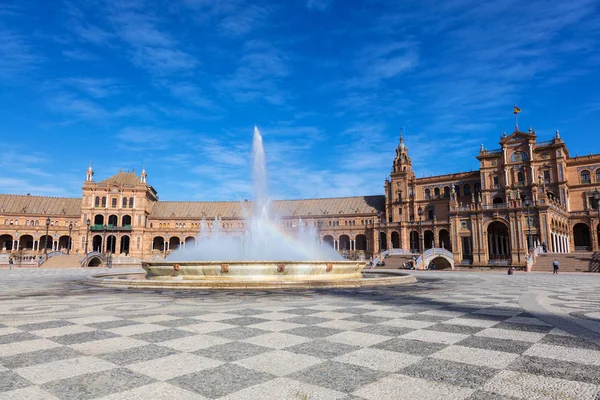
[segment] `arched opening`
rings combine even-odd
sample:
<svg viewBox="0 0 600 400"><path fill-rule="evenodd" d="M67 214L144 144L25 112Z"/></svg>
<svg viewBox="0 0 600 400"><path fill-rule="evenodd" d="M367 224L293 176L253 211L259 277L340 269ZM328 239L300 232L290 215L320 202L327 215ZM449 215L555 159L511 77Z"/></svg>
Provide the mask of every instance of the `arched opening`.
<svg viewBox="0 0 600 400"><path fill-rule="evenodd" d="M95 198L95 207L99 207L100 205L100 198L101 197L97 196Z"/></svg>
<svg viewBox="0 0 600 400"><path fill-rule="evenodd" d="M415 231L411 231L410 236L410 240L411 252L419 252L420 250L419 234Z"/></svg>
<svg viewBox="0 0 600 400"><path fill-rule="evenodd" d="M469 184L465 184L463 187L463 192L465 196L471 195L471 188Z"/></svg>
<svg viewBox="0 0 600 400"><path fill-rule="evenodd" d="M190 248L195 246L196 240L194 237L186 237L185 240L185 246L186 248L190 247Z"/></svg>
<svg viewBox="0 0 600 400"><path fill-rule="evenodd" d="M124 215L122 218L122 226L125 227L130 227L132 224L132 219L130 215Z"/></svg>
<svg viewBox="0 0 600 400"><path fill-rule="evenodd" d="M17 250L33 250L33 244L34 240L32 236L30 235L24 235L19 238L19 249Z"/></svg>
<svg viewBox="0 0 600 400"><path fill-rule="evenodd" d="M400 237L399 233L394 231L394 232L391 233L391 237L392 247L394 249L400 248Z"/></svg>
<svg viewBox="0 0 600 400"><path fill-rule="evenodd" d="M122 202L122 208L126 208L127 206L127 198L125 197L123 197Z"/></svg>
<svg viewBox="0 0 600 400"><path fill-rule="evenodd" d="M519 171L517 174L517 179L519 184L524 184L525 182L525 175L523 171Z"/></svg>
<svg viewBox="0 0 600 400"><path fill-rule="evenodd" d="M456 194L457 197L460 197L461 194L460 187L459 185L454 185L454 190Z"/></svg>
<svg viewBox="0 0 600 400"><path fill-rule="evenodd" d="M434 242L434 235L432 231L430 230L426 230L423 237L424 239L424 247L426 250L435 247Z"/></svg>
<svg viewBox="0 0 600 400"><path fill-rule="evenodd" d="M442 257L436 257L430 261L428 265L428 269L439 270L450 269L453 267L450 263L446 258Z"/></svg>
<svg viewBox="0 0 600 400"><path fill-rule="evenodd" d="M120 249L120 253L123 254L128 255L130 250L130 237L127 235L121 237Z"/></svg>
<svg viewBox="0 0 600 400"><path fill-rule="evenodd" d="M93 251L102 252L103 252L103 247L102 242L103 244L102 236L98 235L95 235L92 240L92 247Z"/></svg>
<svg viewBox="0 0 600 400"><path fill-rule="evenodd" d="M348 235L342 235L339 237L339 241L338 246L339 246L339 250L350 250L350 239Z"/></svg>
<svg viewBox="0 0 600 400"><path fill-rule="evenodd" d="M175 250L179 248L181 241L179 237L174 236L169 239L169 250Z"/></svg>
<svg viewBox="0 0 600 400"><path fill-rule="evenodd" d="M107 238L106 242L107 244L107 252L114 254L116 250L116 237L113 235L109 235Z"/></svg>
<svg viewBox="0 0 600 400"><path fill-rule="evenodd" d="M0 251L4 252L7 251L11 251L13 246L13 238L11 235L5 234L4 235L0 235Z"/></svg>
<svg viewBox="0 0 600 400"><path fill-rule="evenodd" d="M132 197L133 198L129 198L129 208L133 208L134 204L134 198Z"/></svg>
<svg viewBox="0 0 600 400"><path fill-rule="evenodd" d="M366 235L361 234L357 234L355 238L355 244L356 250L366 251L367 249L367 240Z"/></svg>
<svg viewBox="0 0 600 400"><path fill-rule="evenodd" d="M384 232L380 232L379 236L380 238L380 249L383 250L387 250L387 238L385 233Z"/></svg>
<svg viewBox="0 0 600 400"><path fill-rule="evenodd" d="M435 198L439 198L440 196L440 189L438 188L434 188L434 196Z"/></svg>
<svg viewBox="0 0 600 400"><path fill-rule="evenodd" d="M504 202L503 198L499 197L494 197L493 202L493 204L500 204L504 203Z"/></svg>
<svg viewBox="0 0 600 400"><path fill-rule="evenodd" d="M443 188L444 192L444 196L445 198L449 198L450 196L450 187L446 186Z"/></svg>
<svg viewBox="0 0 600 400"><path fill-rule="evenodd" d="M62 235L64 236L60 236L58 243L58 249L66 252L69 246L69 236L67 235Z"/></svg>
<svg viewBox="0 0 600 400"><path fill-rule="evenodd" d="M439 246L450 251L452 251L452 245L450 239L450 235L447 229L441 229L439 232Z"/></svg>
<svg viewBox="0 0 600 400"><path fill-rule="evenodd" d="M596 179L596 183L600 183L600 168L598 168L595 173Z"/></svg>
<svg viewBox="0 0 600 400"><path fill-rule="evenodd" d="M327 235L323 237L323 243L327 245L328 245L333 248L334 246L334 240L332 236L331 235Z"/></svg>
<svg viewBox="0 0 600 400"><path fill-rule="evenodd" d="M104 225L104 216L102 215L95 215L93 224L96 225Z"/></svg>
<svg viewBox="0 0 600 400"><path fill-rule="evenodd" d="M115 215L110 215L108 218L108 225L111 226L117 226L118 222L118 217Z"/></svg>
<svg viewBox="0 0 600 400"><path fill-rule="evenodd" d="M586 251L591 249L591 245L590 230L587 224L583 223L577 223L573 228L573 235L575 250L584 250Z"/></svg>
<svg viewBox="0 0 600 400"><path fill-rule="evenodd" d="M591 182L591 175L589 171L587 170L582 170L580 174L582 184L590 184Z"/></svg>
<svg viewBox="0 0 600 400"><path fill-rule="evenodd" d="M106 208L107 204L107 199L106 197L102 197L102 207Z"/></svg>
<svg viewBox="0 0 600 400"><path fill-rule="evenodd" d="M506 260L510 259L510 240L508 227L503 222L495 221L488 225L487 232L489 260Z"/></svg>
<svg viewBox="0 0 600 400"><path fill-rule="evenodd" d="M92 257L88 262L88 267L99 267L102 263L102 259L99 257Z"/></svg>
<svg viewBox="0 0 600 400"><path fill-rule="evenodd" d="M156 250L163 251L164 249L164 238L159 236L153 238L152 250Z"/></svg>
<svg viewBox="0 0 600 400"><path fill-rule="evenodd" d="M431 195L430 189L425 189L424 196L425 194L425 199L428 200L430 199Z"/></svg>

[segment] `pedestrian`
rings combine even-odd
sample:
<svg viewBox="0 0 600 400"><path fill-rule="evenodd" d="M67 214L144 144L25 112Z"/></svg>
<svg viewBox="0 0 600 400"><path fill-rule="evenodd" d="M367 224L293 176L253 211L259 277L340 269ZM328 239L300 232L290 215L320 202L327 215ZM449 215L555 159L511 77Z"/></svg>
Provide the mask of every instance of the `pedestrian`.
<svg viewBox="0 0 600 400"><path fill-rule="evenodd" d="M545 241L542 244L543 252L546 253L547 253L547 245Z"/></svg>
<svg viewBox="0 0 600 400"><path fill-rule="evenodd" d="M512 266L511 265L508 269L508 275L512 275L514 272L514 270Z"/></svg>
<svg viewBox="0 0 600 400"><path fill-rule="evenodd" d="M553 274L558 274L559 267L559 263L557 259L555 258L554 262L553 263Z"/></svg>
<svg viewBox="0 0 600 400"><path fill-rule="evenodd" d="M12 269L13 263L13 258L11 257L9 257L9 269Z"/></svg>

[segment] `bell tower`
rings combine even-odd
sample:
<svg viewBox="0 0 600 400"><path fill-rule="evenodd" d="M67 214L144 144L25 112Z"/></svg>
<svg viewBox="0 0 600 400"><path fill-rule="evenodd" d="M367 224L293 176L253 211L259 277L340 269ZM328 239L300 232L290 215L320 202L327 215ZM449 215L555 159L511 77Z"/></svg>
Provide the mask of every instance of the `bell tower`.
<svg viewBox="0 0 600 400"><path fill-rule="evenodd" d="M92 182L94 173L92 167L92 163L90 160L90 164L87 170L86 175L86 182Z"/></svg>
<svg viewBox="0 0 600 400"><path fill-rule="evenodd" d="M403 211L408 211L408 202L413 194L411 187L411 183L414 179L414 174L412 168L412 161L408 154L408 148L405 144L402 130L400 130L399 144L396 149L396 156L394 160L390 177L385 183L386 201L386 215L388 222L397 222L402 220Z"/></svg>

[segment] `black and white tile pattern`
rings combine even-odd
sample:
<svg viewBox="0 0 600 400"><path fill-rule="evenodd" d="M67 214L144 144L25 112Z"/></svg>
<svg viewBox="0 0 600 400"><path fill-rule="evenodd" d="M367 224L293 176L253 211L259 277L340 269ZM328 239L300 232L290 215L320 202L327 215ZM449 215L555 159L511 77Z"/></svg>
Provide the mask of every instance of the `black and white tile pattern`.
<svg viewBox="0 0 600 400"><path fill-rule="evenodd" d="M284 292L190 292L105 290L83 286L79 281L90 271L76 270L0 270L0 285L5 289L0 296L0 399L41 399L379 399L600 399L600 345L589 339L571 334L569 326L555 326L520 307L523 292L533 292L558 315L568 317L600 336L600 319L600 275L505 275L464 273L421 273L416 285L381 289Z"/></svg>

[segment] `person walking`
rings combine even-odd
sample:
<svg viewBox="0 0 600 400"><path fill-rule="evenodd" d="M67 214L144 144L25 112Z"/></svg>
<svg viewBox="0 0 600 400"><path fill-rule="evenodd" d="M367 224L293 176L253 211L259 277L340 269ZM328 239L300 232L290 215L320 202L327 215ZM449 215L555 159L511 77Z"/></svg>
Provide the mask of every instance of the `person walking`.
<svg viewBox="0 0 600 400"><path fill-rule="evenodd" d="M12 269L13 263L13 257L11 257L13 256L9 257L9 269Z"/></svg>
<svg viewBox="0 0 600 400"><path fill-rule="evenodd" d="M557 259L555 258L554 262L553 263L553 274L558 274L559 267L559 263Z"/></svg>

